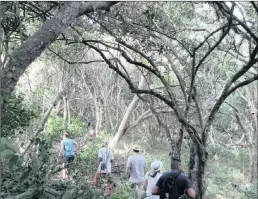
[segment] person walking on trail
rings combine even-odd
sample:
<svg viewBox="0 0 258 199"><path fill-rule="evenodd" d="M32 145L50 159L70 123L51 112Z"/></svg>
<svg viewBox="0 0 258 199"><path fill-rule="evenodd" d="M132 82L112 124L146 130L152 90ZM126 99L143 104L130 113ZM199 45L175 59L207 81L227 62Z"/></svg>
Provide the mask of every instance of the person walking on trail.
<svg viewBox="0 0 258 199"><path fill-rule="evenodd" d="M77 147L78 145L74 140L69 138L69 135L66 131L63 135L63 141L62 139L59 153L59 157L62 158L63 166L62 173L62 177L63 179L67 179L68 178L68 174L67 167L68 169L68 164L74 160L75 155L75 151L77 151Z"/></svg>
<svg viewBox="0 0 258 199"><path fill-rule="evenodd" d="M134 145L133 150L134 154L128 158L126 168L126 174L130 175L129 176L129 183L130 183L132 188L135 187L135 197L138 198L139 196L139 195L138 191L144 181L146 165L146 160L144 156L140 154L140 148L138 145Z"/></svg>
<svg viewBox="0 0 258 199"><path fill-rule="evenodd" d="M107 142L105 142L102 148L101 147L98 153L98 161L99 163L98 168L96 174L94 178L93 187L97 187L99 180L101 176L105 176L106 177L108 181L107 186L107 195L111 195L112 193L112 189L111 172L111 163L113 162L114 158L113 154L111 150L108 146L110 144Z"/></svg>
<svg viewBox="0 0 258 199"><path fill-rule="evenodd" d="M163 166L162 162L157 160L156 160L151 163L151 169L150 171L146 173L144 182L143 187L146 192L146 194L145 199L159 199L161 198L157 195L152 195L152 190L156 184L158 180L162 175L161 172L160 172Z"/></svg>
<svg viewBox="0 0 258 199"><path fill-rule="evenodd" d="M195 198L195 192L192 187L191 183L189 179L181 170L181 162L179 158L172 158L171 165L171 171L164 173L159 179L153 189L152 192L153 195L160 195L160 199L173 199L186 198L183 196L187 195L187 197L192 199Z"/></svg>

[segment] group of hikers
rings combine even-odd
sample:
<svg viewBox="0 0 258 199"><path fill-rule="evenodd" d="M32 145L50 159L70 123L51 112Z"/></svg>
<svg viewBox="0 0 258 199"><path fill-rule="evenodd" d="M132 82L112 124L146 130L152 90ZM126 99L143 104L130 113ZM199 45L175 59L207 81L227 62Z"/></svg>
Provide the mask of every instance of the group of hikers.
<svg viewBox="0 0 258 199"><path fill-rule="evenodd" d="M135 198L140 198L138 190L142 188L144 189L145 193L141 198L152 199L167 199L190 198L195 198L195 192L187 175L182 171L181 164L181 160L175 157L171 158L171 171L161 172L163 166L162 162L158 160L153 161L150 166L151 168L148 172L144 173L147 169L145 157L141 154L141 150L138 145L134 145L133 149L132 147L133 154L128 158L125 172L129 179L129 183L131 187L135 189ZM106 195L111 195L113 183L111 179L111 165L114 160L114 157L112 151L109 147L109 143L105 142L99 150L98 155L98 166L97 171L95 175L93 183L93 187L96 188L98 185L101 178L107 179ZM78 144L74 140L69 138L69 135L66 131L63 136L59 153L59 157L62 157L63 163L62 178L65 179L68 177L67 169L68 167L68 163L74 160L75 155L75 151L78 151Z"/></svg>

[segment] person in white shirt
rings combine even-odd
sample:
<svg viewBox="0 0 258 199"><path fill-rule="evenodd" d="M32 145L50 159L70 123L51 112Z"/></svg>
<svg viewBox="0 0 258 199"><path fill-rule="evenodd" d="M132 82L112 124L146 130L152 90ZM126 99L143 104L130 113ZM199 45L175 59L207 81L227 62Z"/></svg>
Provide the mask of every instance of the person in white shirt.
<svg viewBox="0 0 258 199"><path fill-rule="evenodd" d="M111 163L114 159L113 153L112 153L111 149L108 148L108 144L110 143L106 142L105 142L102 148L99 150L98 155L99 162L98 171L103 174L105 173L106 174L111 174Z"/></svg>
<svg viewBox="0 0 258 199"><path fill-rule="evenodd" d="M105 142L102 148L101 147L98 153L98 160L99 164L94 180L93 187L96 187L98 184L99 179L101 175L109 175L107 176L108 180L107 191L108 195L111 195L112 191L112 186L111 179L110 174L111 176L111 163L113 162L114 158L112 151L108 147L109 143L107 142Z"/></svg>
<svg viewBox="0 0 258 199"><path fill-rule="evenodd" d="M134 154L128 158L126 168L126 172L129 176L129 182L131 185L131 187L134 187L135 185L139 185L135 187L141 188L140 187L144 181L146 164L146 160L144 156L140 154L140 147L136 145L133 148L133 150ZM139 196L138 189L136 194Z"/></svg>
<svg viewBox="0 0 258 199"><path fill-rule="evenodd" d="M151 170L145 174L145 179L143 187L146 192L146 199L158 199L161 198L157 195L152 195L152 190L156 184L158 180L162 175L160 172L161 168L162 170L163 165L161 161L156 160L151 163Z"/></svg>

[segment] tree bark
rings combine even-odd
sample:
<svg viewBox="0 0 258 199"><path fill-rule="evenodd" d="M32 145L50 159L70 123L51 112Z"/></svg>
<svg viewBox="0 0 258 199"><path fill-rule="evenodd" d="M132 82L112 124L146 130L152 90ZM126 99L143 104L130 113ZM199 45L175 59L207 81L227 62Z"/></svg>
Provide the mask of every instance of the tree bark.
<svg viewBox="0 0 258 199"><path fill-rule="evenodd" d="M67 97L65 96L63 96L63 125L66 129L68 127L67 122L68 117L67 102Z"/></svg>
<svg viewBox="0 0 258 199"><path fill-rule="evenodd" d="M250 87L245 87L246 93L246 98L249 105L251 114L253 119L254 124L253 124L249 134L249 148L248 146L249 152L249 179L250 183L253 183L256 178L257 180L257 167L256 169L257 161L257 156L255 152L257 147L257 129L258 131L257 122L257 118L258 114L257 109L257 89L253 89L253 94L249 88ZM256 141L255 139L256 137Z"/></svg>
<svg viewBox="0 0 258 199"><path fill-rule="evenodd" d="M96 96L94 99L95 106L96 116L95 132L96 135L100 133L103 129L103 118L104 112L103 108L104 104L103 99L100 99L102 98Z"/></svg>
<svg viewBox="0 0 258 199"><path fill-rule="evenodd" d="M2 90L2 71L4 63L3 63L1 58L2 56L2 45L4 37L4 32L1 25L0 26L0 90ZM7 10L7 3L5 2L0 2L0 25L1 23L5 13ZM3 105L2 94L0 91L0 143L1 141L2 132L1 129L1 123L2 119ZM0 154L0 193L2 189L2 163L1 152Z"/></svg>
<svg viewBox="0 0 258 199"><path fill-rule="evenodd" d="M199 145L196 145L192 140L192 143L190 149L190 153L189 172L189 177L192 181L193 183L193 187L196 192L196 199L202 199L204 198L207 186L205 185L203 180L204 178L205 170L208 158L208 154L203 151L203 149L201 149Z"/></svg>
<svg viewBox="0 0 258 199"><path fill-rule="evenodd" d="M44 23L41 27L34 35L30 37L19 47L10 55L10 59L6 66L3 70L3 73L1 77L3 89L2 90L2 96L5 97L11 93L15 87L20 77L26 69L49 45L55 41L58 37L68 26L72 24L75 19L80 16L94 11L97 9L108 9L117 2L81 2L65 2L64 4L57 13L54 17Z"/></svg>
<svg viewBox="0 0 258 199"><path fill-rule="evenodd" d="M132 112L136 106L139 100L139 98L136 94L133 99L126 110L126 111L120 124L117 132L111 141L110 146L114 147L121 138L125 129L129 119ZM143 89L145 85L145 77L143 76L141 76L138 87L139 89Z"/></svg>

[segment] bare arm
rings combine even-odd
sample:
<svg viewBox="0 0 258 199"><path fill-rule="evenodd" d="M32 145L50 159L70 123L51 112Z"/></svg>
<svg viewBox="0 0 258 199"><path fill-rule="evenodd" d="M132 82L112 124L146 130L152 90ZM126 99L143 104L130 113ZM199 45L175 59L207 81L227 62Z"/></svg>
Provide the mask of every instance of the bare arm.
<svg viewBox="0 0 258 199"><path fill-rule="evenodd" d="M59 157L61 157L63 152L64 148L63 142L61 142L61 144L59 152Z"/></svg>
<svg viewBox="0 0 258 199"><path fill-rule="evenodd" d="M147 189L148 183L148 180L146 179L144 181L143 188L146 192Z"/></svg>
<svg viewBox="0 0 258 199"><path fill-rule="evenodd" d="M130 167L126 167L126 174L130 174Z"/></svg>
<svg viewBox="0 0 258 199"><path fill-rule="evenodd" d="M152 190L152 195L159 195L159 188L156 184Z"/></svg>
<svg viewBox="0 0 258 199"><path fill-rule="evenodd" d="M193 188L189 188L188 187L187 192L188 197L192 199L195 198L195 190L194 192Z"/></svg>
<svg viewBox="0 0 258 199"><path fill-rule="evenodd" d="M130 174L131 167L130 158L129 156L126 167L126 174Z"/></svg>

